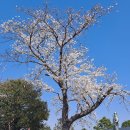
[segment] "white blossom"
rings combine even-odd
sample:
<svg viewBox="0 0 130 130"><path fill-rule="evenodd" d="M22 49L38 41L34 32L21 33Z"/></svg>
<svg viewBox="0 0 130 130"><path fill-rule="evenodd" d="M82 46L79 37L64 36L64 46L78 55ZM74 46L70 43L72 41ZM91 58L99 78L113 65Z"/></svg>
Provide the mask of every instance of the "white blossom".
<svg viewBox="0 0 130 130"><path fill-rule="evenodd" d="M118 96L122 97L126 96L129 92L123 90L122 86L116 83L115 78L107 75L106 68L102 66L97 68L94 64L93 59L90 59L88 55L88 48L79 45L77 38L83 31L88 29L92 25L96 22L98 18L106 12L102 7L98 5L93 8L89 11L83 15L69 11L65 19L59 19L54 16L43 10L39 10L33 11L31 13L32 18L27 19L22 21L15 19L9 20L0 25L1 33L5 34L9 37L11 37L14 42L12 46L12 53L8 56L14 56L11 60L22 63L30 63L33 67L32 73L30 73L29 77L32 82L35 86L39 87L48 92L51 92L57 96L53 98L56 104L57 103L60 108L58 110L65 110L62 108L64 105L63 98L67 105L68 105L69 111L71 107L71 103L76 106L73 110L76 114L74 116L70 116L69 113L71 112L65 113L69 115L68 120L72 123L76 120L91 113L107 98L111 100L114 96ZM44 76L48 76L48 77L56 82L58 88L54 87L50 87L47 83L43 82ZM78 115L80 117L75 117ZM111 9L111 7L107 11Z"/></svg>

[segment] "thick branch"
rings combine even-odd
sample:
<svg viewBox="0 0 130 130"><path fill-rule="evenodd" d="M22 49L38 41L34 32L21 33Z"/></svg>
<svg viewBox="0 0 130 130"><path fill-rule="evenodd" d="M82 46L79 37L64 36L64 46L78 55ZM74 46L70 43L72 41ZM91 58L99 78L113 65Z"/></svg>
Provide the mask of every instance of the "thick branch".
<svg viewBox="0 0 130 130"><path fill-rule="evenodd" d="M99 108L99 106L111 92L113 89L114 88L110 88L106 93L106 94L101 97L97 99L96 103L91 106L91 108L84 111L81 111L81 113L76 114L69 119L69 120L71 124L75 121L89 114L94 111L98 106Z"/></svg>

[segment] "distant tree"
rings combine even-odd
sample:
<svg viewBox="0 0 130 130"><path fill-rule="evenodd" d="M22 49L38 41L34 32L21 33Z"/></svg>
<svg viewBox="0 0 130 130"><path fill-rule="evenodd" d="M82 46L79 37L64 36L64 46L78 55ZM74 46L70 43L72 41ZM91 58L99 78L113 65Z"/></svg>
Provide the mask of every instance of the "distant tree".
<svg viewBox="0 0 130 130"><path fill-rule="evenodd" d="M43 127L38 130L50 130L52 129L48 126L43 126Z"/></svg>
<svg viewBox="0 0 130 130"><path fill-rule="evenodd" d="M122 127L125 128L126 127L130 127L130 120L126 120L128 121L125 121L122 123Z"/></svg>
<svg viewBox="0 0 130 130"><path fill-rule="evenodd" d="M88 130L85 128L81 129L84 130Z"/></svg>
<svg viewBox="0 0 130 130"><path fill-rule="evenodd" d="M39 130L41 127L42 129L47 128L45 124L44 125L44 121L48 119L49 112L48 111L46 102L41 101L40 97L41 95L41 90L36 88L31 84L26 81L22 80L10 80L0 84L0 130L6 130L10 128L12 130L20 130L20 128L29 128L32 130Z"/></svg>
<svg viewBox="0 0 130 130"><path fill-rule="evenodd" d="M98 123L94 128L94 130L102 130L109 129L113 128L113 125L110 120L105 117L104 116L101 120L100 119Z"/></svg>

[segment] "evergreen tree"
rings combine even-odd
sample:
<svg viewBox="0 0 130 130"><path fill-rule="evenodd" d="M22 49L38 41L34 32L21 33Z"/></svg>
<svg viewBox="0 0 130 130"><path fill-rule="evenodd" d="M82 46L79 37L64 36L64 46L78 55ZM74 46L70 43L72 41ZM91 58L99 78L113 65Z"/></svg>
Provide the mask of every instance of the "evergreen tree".
<svg viewBox="0 0 130 130"><path fill-rule="evenodd" d="M113 125L110 120L105 117L104 116L101 120L100 119L98 123L94 128L94 130L104 130L107 129L105 130L113 128Z"/></svg>
<svg viewBox="0 0 130 130"><path fill-rule="evenodd" d="M27 82L28 81L20 80L10 80L0 84L0 130L6 130L10 128L12 130L20 130L20 128L29 128L32 130L39 130L40 128L44 128L45 125L43 121L48 119L49 112L48 114L47 103L40 100L41 93L41 89L39 89L35 88L32 84Z"/></svg>
<svg viewBox="0 0 130 130"><path fill-rule="evenodd" d="M122 123L122 127L125 128L126 127L130 127L130 120L126 120L128 121L125 121Z"/></svg>

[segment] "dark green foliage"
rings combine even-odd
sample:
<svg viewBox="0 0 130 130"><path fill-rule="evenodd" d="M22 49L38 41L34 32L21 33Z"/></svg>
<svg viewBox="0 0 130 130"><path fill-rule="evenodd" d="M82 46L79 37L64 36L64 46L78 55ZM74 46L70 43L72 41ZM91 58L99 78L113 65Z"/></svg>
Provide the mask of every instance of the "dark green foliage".
<svg viewBox="0 0 130 130"><path fill-rule="evenodd" d="M11 130L18 130L21 128L29 128L32 130L38 130L41 128L45 130L44 127L45 126L43 121L48 119L49 113L48 115L47 103L40 100L41 93L41 89L37 89L31 84L26 81L22 80L10 80L0 84L0 130L5 130L9 129L10 126L11 128Z"/></svg>
<svg viewBox="0 0 130 130"><path fill-rule="evenodd" d="M40 130L51 130L49 126L44 125L44 126L39 129Z"/></svg>
<svg viewBox="0 0 130 130"><path fill-rule="evenodd" d="M98 123L94 128L94 130L102 130L109 129L113 128L113 125L110 120L105 117L104 116L101 120L100 119Z"/></svg>
<svg viewBox="0 0 130 130"><path fill-rule="evenodd" d="M130 127L130 120L126 120L128 121L125 121L122 123L122 127L125 128L126 127Z"/></svg>

